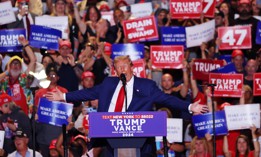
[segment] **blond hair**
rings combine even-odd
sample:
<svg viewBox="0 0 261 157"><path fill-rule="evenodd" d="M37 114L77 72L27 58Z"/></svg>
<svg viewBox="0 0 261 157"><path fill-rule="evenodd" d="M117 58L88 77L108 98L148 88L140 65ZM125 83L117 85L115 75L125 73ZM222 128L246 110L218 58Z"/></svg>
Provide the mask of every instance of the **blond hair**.
<svg viewBox="0 0 261 157"><path fill-rule="evenodd" d="M207 140L204 138L198 138L198 136L195 136L192 141L191 144L191 148L190 155L194 156L195 154L196 156L196 152L197 154L195 147L197 139L198 140L202 140L203 142L204 147L205 151L205 153L208 153L209 152L208 147Z"/></svg>
<svg viewBox="0 0 261 157"><path fill-rule="evenodd" d="M120 61L126 60L129 61L130 65L133 66L133 64L131 60L129 55L126 55L122 56L118 56L114 58L113 65L115 69L115 64L119 62Z"/></svg>

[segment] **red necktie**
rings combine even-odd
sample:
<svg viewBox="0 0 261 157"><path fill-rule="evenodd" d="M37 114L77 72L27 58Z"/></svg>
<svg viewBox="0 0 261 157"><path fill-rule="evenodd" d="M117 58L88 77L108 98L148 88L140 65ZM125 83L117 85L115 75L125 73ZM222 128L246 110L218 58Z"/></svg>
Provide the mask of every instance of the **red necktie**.
<svg viewBox="0 0 261 157"><path fill-rule="evenodd" d="M25 17L26 17L27 33L27 38L29 41L30 28L30 21L28 17L28 15L27 13Z"/></svg>
<svg viewBox="0 0 261 157"><path fill-rule="evenodd" d="M124 93L124 86L122 86L118 95L117 101L116 104L114 112L122 112L122 110L124 102L124 96L125 98Z"/></svg>

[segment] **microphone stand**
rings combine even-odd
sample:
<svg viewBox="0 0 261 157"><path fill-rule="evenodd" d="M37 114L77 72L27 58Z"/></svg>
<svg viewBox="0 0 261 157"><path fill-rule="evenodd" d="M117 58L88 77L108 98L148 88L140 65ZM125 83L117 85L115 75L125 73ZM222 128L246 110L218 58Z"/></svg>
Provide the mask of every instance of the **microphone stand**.
<svg viewBox="0 0 261 157"><path fill-rule="evenodd" d="M163 136L163 147L164 157L168 157L168 151L169 149L167 145L167 141L166 136Z"/></svg>
<svg viewBox="0 0 261 157"><path fill-rule="evenodd" d="M217 85L213 84L212 84L207 85L211 87L211 93L212 93L211 97L212 101L211 99L212 105L212 114L213 128L213 156L216 157L216 135L215 120L215 112L214 97L214 87Z"/></svg>
<svg viewBox="0 0 261 157"><path fill-rule="evenodd" d="M32 128L32 139L33 147L32 145L33 153L33 157L37 156L36 155L35 150L36 152L36 146L35 148L36 144L36 125L35 116L37 108L33 105L33 109L31 118ZM30 89L32 92L33 96L35 96L36 89L37 90L39 89L39 87L31 87Z"/></svg>
<svg viewBox="0 0 261 157"><path fill-rule="evenodd" d="M64 157L68 157L68 150L67 139L66 126L64 123L62 126L63 140L63 144L64 150L63 148L64 153Z"/></svg>
<svg viewBox="0 0 261 157"><path fill-rule="evenodd" d="M125 112L127 112L127 95L126 82L123 82L124 89L125 99Z"/></svg>

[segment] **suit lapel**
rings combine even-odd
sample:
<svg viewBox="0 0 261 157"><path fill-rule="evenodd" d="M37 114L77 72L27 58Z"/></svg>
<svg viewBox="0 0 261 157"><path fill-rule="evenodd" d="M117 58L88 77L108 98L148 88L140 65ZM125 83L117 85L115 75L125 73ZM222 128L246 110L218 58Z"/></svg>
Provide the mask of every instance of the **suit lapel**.
<svg viewBox="0 0 261 157"><path fill-rule="evenodd" d="M134 76L134 80L133 91L133 95L132 100L128 109L128 111L134 111L134 107L137 106L134 104L137 104L140 99L139 96L140 98L140 85L138 80L136 76Z"/></svg>
<svg viewBox="0 0 261 157"><path fill-rule="evenodd" d="M110 110L109 109L110 104L114 93L119 82L119 79L112 79L109 83L105 84L109 87L105 88L105 89L109 90L105 92L108 93L107 98L104 99L109 101L105 102L106 104L105 112L106 111Z"/></svg>

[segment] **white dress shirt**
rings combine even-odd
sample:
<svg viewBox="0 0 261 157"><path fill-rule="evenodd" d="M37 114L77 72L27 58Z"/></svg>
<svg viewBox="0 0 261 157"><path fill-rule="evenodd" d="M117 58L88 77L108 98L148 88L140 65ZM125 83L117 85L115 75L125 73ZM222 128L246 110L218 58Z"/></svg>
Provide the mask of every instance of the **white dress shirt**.
<svg viewBox="0 0 261 157"><path fill-rule="evenodd" d="M123 86L121 81L120 81L117 86L114 93L111 101L110 104L108 112L114 112L115 109L118 96L119 93L122 86ZM133 88L134 82L134 78L133 75L130 81L126 83L126 87L127 99L127 108L128 108L131 102L133 95ZM125 109L125 105L126 97L125 95L124 104L122 109L122 113L123 112L127 111Z"/></svg>

